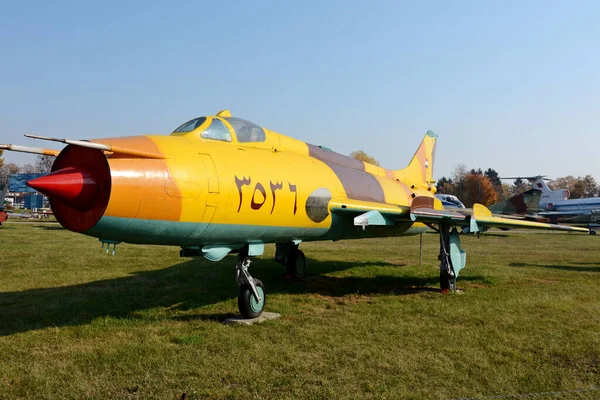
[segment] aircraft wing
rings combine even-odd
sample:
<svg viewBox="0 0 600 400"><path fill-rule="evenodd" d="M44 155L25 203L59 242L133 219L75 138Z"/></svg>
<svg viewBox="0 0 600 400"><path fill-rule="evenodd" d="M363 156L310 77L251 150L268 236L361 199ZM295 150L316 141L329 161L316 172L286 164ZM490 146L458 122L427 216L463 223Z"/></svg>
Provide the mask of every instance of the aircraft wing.
<svg viewBox="0 0 600 400"><path fill-rule="evenodd" d="M376 202L356 200L345 198L332 198L329 203L329 211L333 214L348 216L354 216L354 225L365 227L371 225L384 225L389 226L400 220L409 220L410 216L410 207Z"/></svg>
<svg viewBox="0 0 600 400"><path fill-rule="evenodd" d="M447 210L443 209L441 202L433 200L433 198L421 196L414 199L411 206L410 217L413 222L432 223L438 224L444 222L454 226L460 226L473 233L486 230L493 227L507 229L515 228L536 229L542 229L585 232L588 233L589 229L569 226L537 222L493 216L490 210L480 204L475 204L472 209L466 210L457 209Z"/></svg>

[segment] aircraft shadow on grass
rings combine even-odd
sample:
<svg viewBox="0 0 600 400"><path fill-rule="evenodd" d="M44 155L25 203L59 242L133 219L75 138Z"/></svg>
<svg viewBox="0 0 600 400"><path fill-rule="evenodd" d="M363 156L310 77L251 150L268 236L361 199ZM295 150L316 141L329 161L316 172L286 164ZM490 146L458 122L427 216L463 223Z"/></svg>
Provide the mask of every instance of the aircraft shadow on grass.
<svg viewBox="0 0 600 400"><path fill-rule="evenodd" d="M37 229L55 231L60 230L65 231L65 229L57 223L46 223L49 225L33 225L32 227Z"/></svg>
<svg viewBox="0 0 600 400"><path fill-rule="evenodd" d="M538 267L542 268L555 269L567 271L580 272L600 272L600 262L596 263L585 263L577 262L572 264L578 265L580 266L566 265L551 265L547 264L525 263L510 263L509 266L514 267ZM590 264L590 267L585 266Z"/></svg>
<svg viewBox="0 0 600 400"><path fill-rule="evenodd" d="M52 327L84 325L99 317L136 318L136 313L156 307L163 307L180 310L187 310L234 299L238 296L234 278L235 258L231 256L218 263L211 263L201 260L190 260L159 270L137 272L133 275L69 286L25 290L17 292L0 292L0 336ZM362 266L398 266L398 264L382 262L318 262L314 260L307 260L310 271L303 280L282 280L284 267L271 260L256 260L251 269L252 274L263 281L270 294L297 294L308 293L336 297L352 294L375 294L379 293L405 295L425 291L438 292L439 278L434 270L429 277L411 277L382 275L371 277L332 277L324 274ZM177 319L197 319L218 320L237 315L237 309L232 309L231 313L173 316ZM466 276L460 280L481 280L481 277Z"/></svg>

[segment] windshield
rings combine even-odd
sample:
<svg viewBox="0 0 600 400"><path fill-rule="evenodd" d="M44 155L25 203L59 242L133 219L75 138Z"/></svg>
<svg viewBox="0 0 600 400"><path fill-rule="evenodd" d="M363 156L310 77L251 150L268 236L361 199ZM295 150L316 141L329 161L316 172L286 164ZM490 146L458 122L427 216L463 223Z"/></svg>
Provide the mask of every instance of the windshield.
<svg viewBox="0 0 600 400"><path fill-rule="evenodd" d="M186 132L190 132L202 125L205 121L207 117L200 117L196 118L186 122L173 131L173 133Z"/></svg>
<svg viewBox="0 0 600 400"><path fill-rule="evenodd" d="M202 138L230 142L232 141L231 135L228 129L223 122L215 118L212 121L211 125L206 129L204 131L201 135Z"/></svg>

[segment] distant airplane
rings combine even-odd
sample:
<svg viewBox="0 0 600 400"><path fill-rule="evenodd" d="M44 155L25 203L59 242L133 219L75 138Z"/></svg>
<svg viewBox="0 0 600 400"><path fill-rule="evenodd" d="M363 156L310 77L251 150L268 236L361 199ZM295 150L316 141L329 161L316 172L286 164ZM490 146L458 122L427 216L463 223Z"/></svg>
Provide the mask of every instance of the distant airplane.
<svg viewBox="0 0 600 400"><path fill-rule="evenodd" d="M434 195L433 167L437 135L428 130L407 168L397 170L386 169L268 130L248 121L233 117L227 109L214 116L198 117L184 123L169 136L136 136L84 141L25 135L29 137L68 144L55 159L51 174L29 181L29 186L47 195L56 219L67 229L95 237L114 251L118 242L180 246L182 257L201 255L212 261L220 260L230 253L237 253L236 280L238 287L238 306L243 318L254 318L261 314L265 304L266 292L264 285L249 274L250 257L263 254L265 243L276 243L276 260L287 266L288 272L299 277L304 274L306 259L299 246L304 241L332 240L415 235L432 228L440 234L440 281L442 291L455 291L457 277L466 260L456 227L474 233L494 227L507 228L515 227L587 232L587 229L494 217L486 207L476 204L470 210L446 209ZM47 154L50 150L0 144L1 149Z"/></svg>
<svg viewBox="0 0 600 400"><path fill-rule="evenodd" d="M435 194L435 197L441 201L444 208L465 208L464 204L457 197L453 195L445 194Z"/></svg>
<svg viewBox="0 0 600 400"><path fill-rule="evenodd" d="M31 219L34 218L48 218L53 215L53 214L51 210L49 211L29 211L24 213L20 213L8 212L7 210L8 216L8 217L13 218Z"/></svg>
<svg viewBox="0 0 600 400"><path fill-rule="evenodd" d="M600 227L600 198L596 197L576 199L569 199L570 193L568 189L550 190L543 175L525 177L509 177L500 179L526 179L532 182L532 189L522 194L490 207L493 212L522 214L529 215L534 219L539 220L543 218L547 219L551 222L590 227L590 234L596 235L594 228ZM511 206L514 206L514 211Z"/></svg>

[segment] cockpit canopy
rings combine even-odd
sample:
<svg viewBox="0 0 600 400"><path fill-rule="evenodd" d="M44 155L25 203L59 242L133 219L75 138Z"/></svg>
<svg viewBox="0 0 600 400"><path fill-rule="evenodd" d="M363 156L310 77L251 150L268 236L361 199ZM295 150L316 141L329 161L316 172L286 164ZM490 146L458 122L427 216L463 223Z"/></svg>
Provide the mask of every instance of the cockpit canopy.
<svg viewBox="0 0 600 400"><path fill-rule="evenodd" d="M232 142L232 138L236 138L239 143L257 143L266 141L266 135L264 130L259 126L243 119L229 116L216 116L214 117L201 117L195 118L184 123L173 131L172 135L186 135L194 132L204 139L228 142Z"/></svg>
<svg viewBox="0 0 600 400"><path fill-rule="evenodd" d="M263 129L259 126L253 123L240 118L229 117L225 119L233 128L236 133L238 142L264 142L266 139L266 135Z"/></svg>
<svg viewBox="0 0 600 400"><path fill-rule="evenodd" d="M436 194L435 196L440 200L441 200L443 205L448 206L460 208L465 208L464 204L455 196L454 195L442 194Z"/></svg>

